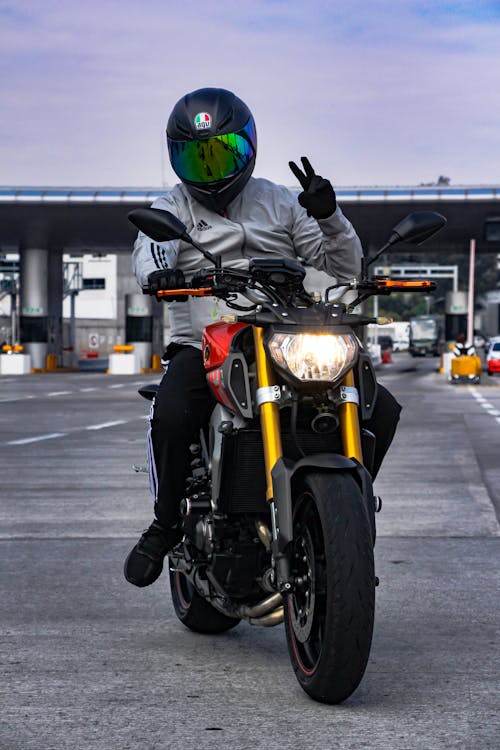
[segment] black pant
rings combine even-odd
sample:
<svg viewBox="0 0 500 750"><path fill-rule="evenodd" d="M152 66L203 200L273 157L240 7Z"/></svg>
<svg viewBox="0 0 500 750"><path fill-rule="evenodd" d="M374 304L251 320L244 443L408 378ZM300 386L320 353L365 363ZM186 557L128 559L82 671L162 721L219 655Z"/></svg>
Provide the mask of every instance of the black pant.
<svg viewBox="0 0 500 750"><path fill-rule="evenodd" d="M200 351L192 346L180 347L172 344L167 351L167 358L171 357L167 370L161 381L155 402L151 427L151 433L156 473L156 492L155 515L162 525L169 527L177 523L180 501L184 495L185 483L190 461L189 445L198 438L199 431L208 421L215 402L208 385ZM376 447L372 477L376 475L394 436L401 408L389 391L379 385L377 402L371 420L362 424L376 435Z"/></svg>
<svg viewBox="0 0 500 750"><path fill-rule="evenodd" d="M151 433L157 479L155 515L163 526L173 526L178 520L179 504L184 494L190 459L189 445L198 438L200 428L207 423L215 403L208 386L200 350L190 346L180 347L172 345L167 349L166 358L171 357L167 370L161 381L155 401L151 426Z"/></svg>

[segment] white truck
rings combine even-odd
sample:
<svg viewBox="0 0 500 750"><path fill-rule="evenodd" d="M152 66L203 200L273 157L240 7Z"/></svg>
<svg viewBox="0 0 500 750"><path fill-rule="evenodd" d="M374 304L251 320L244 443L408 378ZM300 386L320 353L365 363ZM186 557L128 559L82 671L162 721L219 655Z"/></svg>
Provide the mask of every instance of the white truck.
<svg viewBox="0 0 500 750"><path fill-rule="evenodd" d="M392 350L395 352L408 350L409 344L409 336L410 326L409 322L403 321L393 321L392 323L381 325L369 325L368 337L370 342L378 343L378 336L391 336L393 343Z"/></svg>

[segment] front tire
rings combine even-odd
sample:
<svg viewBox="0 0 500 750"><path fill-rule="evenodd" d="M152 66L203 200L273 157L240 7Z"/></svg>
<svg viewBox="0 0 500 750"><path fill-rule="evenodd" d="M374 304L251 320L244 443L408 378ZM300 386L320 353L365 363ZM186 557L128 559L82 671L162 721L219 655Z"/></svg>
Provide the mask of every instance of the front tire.
<svg viewBox="0 0 500 750"><path fill-rule="evenodd" d="M285 627L289 653L295 673L300 685L309 696L318 701L331 704L339 703L352 694L362 679L370 652L374 618L375 584L373 552L373 542L367 508L360 488L352 474L338 472L309 474L295 494L293 528L294 534L292 567L296 582L294 592L285 599Z"/></svg>
<svg viewBox="0 0 500 750"><path fill-rule="evenodd" d="M186 627L195 632L205 634L217 634L225 632L239 625L240 619L229 617L218 611L196 591L185 575L177 570L170 570L170 583L172 600L175 612L178 618Z"/></svg>

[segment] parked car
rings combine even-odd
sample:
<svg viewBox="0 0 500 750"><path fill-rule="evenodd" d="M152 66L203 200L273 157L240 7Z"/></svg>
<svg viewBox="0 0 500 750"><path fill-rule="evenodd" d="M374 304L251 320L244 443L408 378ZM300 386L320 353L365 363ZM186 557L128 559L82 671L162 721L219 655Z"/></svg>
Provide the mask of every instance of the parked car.
<svg viewBox="0 0 500 750"><path fill-rule="evenodd" d="M489 347L486 356L486 360L487 372L490 377L495 373L500 373L500 336L490 338Z"/></svg>

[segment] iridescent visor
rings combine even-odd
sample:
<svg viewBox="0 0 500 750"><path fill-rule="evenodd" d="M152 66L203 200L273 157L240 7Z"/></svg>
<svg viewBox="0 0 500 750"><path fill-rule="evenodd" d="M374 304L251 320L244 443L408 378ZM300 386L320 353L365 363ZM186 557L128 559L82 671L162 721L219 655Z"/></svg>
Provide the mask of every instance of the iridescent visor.
<svg viewBox="0 0 500 750"><path fill-rule="evenodd" d="M194 141L169 141L169 150L172 167L181 180L199 183L211 183L230 177L240 172L251 160L255 156L256 138L256 133L253 121L251 118L244 128L234 133L211 137L207 139Z"/></svg>

